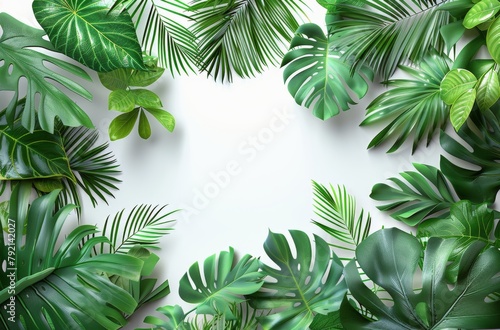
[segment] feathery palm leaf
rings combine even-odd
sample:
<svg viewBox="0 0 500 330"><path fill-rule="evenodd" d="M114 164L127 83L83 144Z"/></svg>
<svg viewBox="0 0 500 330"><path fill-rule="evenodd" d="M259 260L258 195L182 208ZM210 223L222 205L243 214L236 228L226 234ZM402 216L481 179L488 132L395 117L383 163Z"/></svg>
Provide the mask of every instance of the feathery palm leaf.
<svg viewBox="0 0 500 330"><path fill-rule="evenodd" d="M426 135L428 145L437 130L446 126L450 107L443 102L440 95L440 84L446 74L450 71L451 61L445 56L440 55L433 51L424 57L418 68L414 68L406 66L400 66L401 70L409 75L411 79L403 79L389 80L386 84L394 88L380 95L368 106L365 120L360 125L369 125L393 119L383 130L372 139L368 148L376 147L385 141L395 138L396 140L388 152L394 152L407 140L410 134L414 132L412 154Z"/></svg>
<svg viewBox="0 0 500 330"><path fill-rule="evenodd" d="M440 52L445 46L439 32L440 28L450 22L449 12L437 10L442 1L434 0L405 1L391 0L366 0L361 2L341 1L336 4L336 13L343 18L332 23L333 35L339 50L343 52L345 57L354 60L354 72L364 64L379 72L383 80L388 80L400 64L406 64L409 60L417 64L432 47Z"/></svg>
<svg viewBox="0 0 500 330"><path fill-rule="evenodd" d="M296 15L302 12L301 6L303 0L265 0L194 0L190 8L195 25L191 28L199 40L200 53L199 62L200 69L205 71L215 79L219 78L223 81L231 81L234 73L241 77L249 77L261 72L270 64L276 66L283 54L285 46L290 40L298 26Z"/></svg>
<svg viewBox="0 0 500 330"><path fill-rule="evenodd" d="M124 217L124 210L116 214L111 222L109 216L105 222L103 229L103 236L108 237L111 243L110 248L111 252L120 254L127 253L132 247L137 246L143 247L149 249L158 249L157 245L160 238L167 234L172 230L171 225L175 220L166 220L169 216L177 211L172 211L167 213L163 213L165 206L161 207L143 204L133 208L125 220ZM100 253L103 252L104 244L100 248Z"/></svg>
<svg viewBox="0 0 500 330"><path fill-rule="evenodd" d="M141 40L143 49L150 54L156 53L159 60L159 65L170 71L172 75L184 73L195 72L198 49L194 34L187 28L174 19L174 17L189 18L182 13L190 8L183 1L177 0L115 0L115 6L124 3L137 27L138 28L144 24L144 29Z"/></svg>
<svg viewBox="0 0 500 330"><path fill-rule="evenodd" d="M371 223L371 218L369 214L365 217L363 209L357 218L356 215L356 204L354 198L346 192L345 187L338 186L336 189L330 185L330 190L326 187L313 181L314 192L315 212L324 222L313 221L312 222L334 238L335 243L331 244L333 247L349 251L353 253L357 247L369 234Z"/></svg>

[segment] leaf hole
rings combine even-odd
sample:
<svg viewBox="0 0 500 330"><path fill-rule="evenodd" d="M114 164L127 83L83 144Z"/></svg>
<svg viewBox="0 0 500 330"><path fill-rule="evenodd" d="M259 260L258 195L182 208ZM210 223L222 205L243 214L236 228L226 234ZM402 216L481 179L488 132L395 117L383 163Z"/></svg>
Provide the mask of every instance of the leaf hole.
<svg viewBox="0 0 500 330"><path fill-rule="evenodd" d="M319 294L321 292L322 288L320 287L316 288L317 289L313 292L316 294Z"/></svg>
<svg viewBox="0 0 500 330"><path fill-rule="evenodd" d="M307 285L309 284L311 280L311 276L309 275L308 275L305 280L304 284Z"/></svg>

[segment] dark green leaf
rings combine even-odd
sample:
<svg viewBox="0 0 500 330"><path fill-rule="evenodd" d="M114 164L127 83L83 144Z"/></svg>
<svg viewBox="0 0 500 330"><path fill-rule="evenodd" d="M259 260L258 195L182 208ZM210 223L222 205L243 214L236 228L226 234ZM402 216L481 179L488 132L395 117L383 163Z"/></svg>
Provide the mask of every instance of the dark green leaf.
<svg viewBox="0 0 500 330"><path fill-rule="evenodd" d="M476 0L472 1L473 0L451 0L443 3L437 8L440 10L446 11L448 12L454 17L458 19L462 19L474 5L475 2L477 2Z"/></svg>
<svg viewBox="0 0 500 330"><path fill-rule="evenodd" d="M463 35L466 30L461 21L455 21L441 27L440 29L440 33L445 43L447 53L450 53L452 47L456 45L458 41L462 38Z"/></svg>
<svg viewBox="0 0 500 330"><path fill-rule="evenodd" d="M168 131L172 132L174 130L175 126L175 119L171 114L164 110L160 109L146 108L148 109L143 109L145 110L151 114L158 120L161 125L165 127Z"/></svg>
<svg viewBox="0 0 500 330"><path fill-rule="evenodd" d="M139 114L139 108L133 109L133 111L119 115L110 123L109 130L109 135L111 140L114 141L125 137L129 135L133 128Z"/></svg>
<svg viewBox="0 0 500 330"><path fill-rule="evenodd" d="M337 312L333 312L326 315L318 314L314 317L314 319L309 328L311 330L337 330L344 329L341 322L340 318L340 314L339 311L335 311Z"/></svg>
<svg viewBox="0 0 500 330"><path fill-rule="evenodd" d="M14 91L14 95L7 111L7 117L12 125L16 103L20 97L19 92L19 83L22 77L26 77L28 85L26 99L26 106L22 116L22 125L32 133L38 120L41 128L52 133L54 129L54 121L56 117L60 119L64 125L93 127L92 122L85 112L58 87L58 83L72 92L89 100L92 99L92 95L80 85L69 78L53 71L48 67L48 63L71 74L90 81L91 79L86 72L78 67L32 49L32 47L54 50L51 44L42 38L46 34L41 30L35 29L16 20L5 13L0 13L0 25L2 32L0 39L0 90ZM38 103L34 100L36 95L40 97Z"/></svg>
<svg viewBox="0 0 500 330"><path fill-rule="evenodd" d="M105 72L124 67L139 69L145 69L142 58L141 48L138 42L134 26L127 11L110 10L109 1L103 0L74 0L70 1L62 0L33 0L33 9L35 16L48 35L52 43L56 49L95 71Z"/></svg>

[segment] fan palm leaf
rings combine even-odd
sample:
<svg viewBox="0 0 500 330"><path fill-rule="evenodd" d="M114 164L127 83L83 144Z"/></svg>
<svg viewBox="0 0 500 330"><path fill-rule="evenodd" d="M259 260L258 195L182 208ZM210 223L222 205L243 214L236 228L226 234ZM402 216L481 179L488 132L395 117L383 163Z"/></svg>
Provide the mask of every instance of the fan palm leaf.
<svg viewBox="0 0 500 330"><path fill-rule="evenodd" d="M278 64L288 43L299 25L296 18L297 14L302 12L301 8L302 0L207 0L194 0L190 8L194 22L192 30L199 40L200 51L199 56L200 68L216 79L231 81L234 73L241 77L250 77L263 71L269 64L274 65Z"/></svg>
<svg viewBox="0 0 500 330"><path fill-rule="evenodd" d="M384 81L389 79L400 64L406 64L409 60L417 64L432 47L442 52L444 44L439 32L440 28L450 22L450 16L448 12L438 10L440 4L445 1L429 0L408 1L388 0L367 0L358 2L346 1L339 1L336 5L336 13L344 19L331 22L332 32L338 48L344 53L345 58L354 59L353 71L365 64L378 72Z"/></svg>

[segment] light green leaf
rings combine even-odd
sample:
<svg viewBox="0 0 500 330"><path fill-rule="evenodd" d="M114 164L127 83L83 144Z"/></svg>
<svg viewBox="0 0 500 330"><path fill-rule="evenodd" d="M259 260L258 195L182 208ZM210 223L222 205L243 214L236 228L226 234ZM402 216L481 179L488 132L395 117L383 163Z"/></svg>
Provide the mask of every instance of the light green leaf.
<svg viewBox="0 0 500 330"><path fill-rule="evenodd" d="M222 251L217 258L215 254L206 259L203 264L203 274L200 270L200 263L194 263L180 281L179 294L183 300L190 303L197 304L196 310L198 314L204 314L217 315L222 314L230 318L233 314L230 309L230 304L245 302L243 295L251 294L260 289L263 283L263 275L259 270L259 261L249 255L244 255L235 265L234 251L231 247L228 252Z"/></svg>
<svg viewBox="0 0 500 330"><path fill-rule="evenodd" d="M440 86L441 92L441 97L444 102L449 105L453 105L457 100L460 97L465 93L470 92L471 89L473 89L477 81L476 77L469 71L464 69L454 69L447 73L442 81Z"/></svg>
<svg viewBox="0 0 500 330"><path fill-rule="evenodd" d="M86 66L96 71L105 72L124 67L128 67L136 69L146 69L143 63L141 48L138 41L133 23L127 11L118 9L110 10L109 1L103 0L34 0L32 6L36 18L47 33L50 40L57 50L71 57Z"/></svg>
<svg viewBox="0 0 500 330"><path fill-rule="evenodd" d="M155 68L150 68L146 71L133 70L133 71L129 77L128 82L129 86L145 87L150 85L157 81L164 73L165 69L157 66L153 67Z"/></svg>
<svg viewBox="0 0 500 330"><path fill-rule="evenodd" d="M160 123L163 126L169 131L171 132L174 130L175 126L175 118L168 112L164 110L160 109L146 108L148 109L143 109L145 110L152 114Z"/></svg>
<svg viewBox="0 0 500 330"><path fill-rule="evenodd" d="M150 324L162 329L169 330L194 330L190 323L184 321L186 315L183 310L179 305L173 306L166 306L160 307L155 310L167 317L167 320L160 319L159 317L153 316L148 316L144 319L144 323ZM142 329L137 330L146 330L146 328Z"/></svg>
<svg viewBox="0 0 500 330"><path fill-rule="evenodd" d="M463 24L467 29L471 29L476 26L485 22L494 17L500 10L500 2L497 0L481 0L472 7L468 12L463 20Z"/></svg>
<svg viewBox="0 0 500 330"><path fill-rule="evenodd" d="M476 89L477 93L476 97L478 106L483 111L490 108L497 102L500 97L500 85L498 73L493 67L482 75L478 82Z"/></svg>
<svg viewBox="0 0 500 330"><path fill-rule="evenodd" d="M157 81L161 77L165 70L162 68L157 66L155 61L153 61L153 65L149 64L148 66L146 63L147 70L136 70L128 68L121 68L108 72L99 72L98 76L103 86L111 90L122 89L126 89L132 86L145 87L150 85ZM146 62L150 56L143 55L143 58Z"/></svg>
<svg viewBox="0 0 500 330"><path fill-rule="evenodd" d="M258 309L276 310L275 312L259 318L264 329L282 330L299 329L307 329L312 322L316 314L326 314L338 310L347 288L343 279L341 279L343 267L341 261L331 250L327 243L321 238L315 235L313 242L303 231L291 230L290 234L294 243L296 252L292 254L291 248L284 235L270 232L264 246L266 253L277 266L276 268L263 264L261 267L263 271L270 279L264 283L263 289L250 297L251 306Z"/></svg>
<svg viewBox="0 0 500 330"><path fill-rule="evenodd" d="M160 98L153 92L149 90L143 89L135 89L130 91L133 95L135 99L135 104L144 108L158 108L162 107L162 104Z"/></svg>
<svg viewBox="0 0 500 330"><path fill-rule="evenodd" d="M35 124L39 123L41 129L50 132L54 132L54 122L56 117L60 119L64 125L93 127L91 120L85 112L69 97L59 88L58 84L70 91L88 100L92 99L92 95L75 81L52 70L47 64L50 64L62 70L65 74L70 73L76 76L90 81L91 79L85 71L78 67L35 50L32 47L54 50L51 44L42 38L45 34L43 30L36 29L20 22L5 13L0 13L0 25L2 32L0 40L0 91L13 91L14 95L7 110L7 116L9 123L13 122L16 103L20 97L19 82L24 76L27 80L26 106L22 116L22 125L31 132L35 129ZM36 95L40 96L38 104L35 100Z"/></svg>
<svg viewBox="0 0 500 330"><path fill-rule="evenodd" d="M0 202L0 223L2 227L2 229L6 232L8 232L8 228L9 210L9 203L11 203L7 200L5 201Z"/></svg>
<svg viewBox="0 0 500 330"><path fill-rule="evenodd" d="M133 111L119 115L110 123L109 130L109 135L111 140L113 141L124 138L129 135L133 128L137 120L139 113L139 108L135 108Z"/></svg>
<svg viewBox="0 0 500 330"><path fill-rule="evenodd" d="M138 128L140 137L144 139L148 139L151 135L151 128L148 120L144 112L145 111L141 111L139 117L139 124Z"/></svg>
<svg viewBox="0 0 500 330"><path fill-rule="evenodd" d="M360 99L368 92L368 81L373 79L373 73L365 67L361 69L362 76L359 72L352 73L350 64L341 59L341 54L332 50L335 44L330 42L320 27L315 24L309 23L300 26L291 42L290 49L283 59L282 66L286 66L283 73L284 82L288 84L288 90L298 104L313 109L313 114L320 119L327 119L338 114L342 110L348 110L350 106L355 103L352 99L346 86Z"/></svg>
<svg viewBox="0 0 500 330"><path fill-rule="evenodd" d="M458 131L462 125L466 122L467 118L468 118L474 104L476 97L476 89L469 89L456 100L453 104L450 110L450 119L452 124L456 131Z"/></svg>
<svg viewBox="0 0 500 330"><path fill-rule="evenodd" d="M500 64L500 17L498 17L490 26L488 29L486 39L486 44L489 52L496 63Z"/></svg>
<svg viewBox="0 0 500 330"><path fill-rule="evenodd" d="M341 313L341 321L346 330L391 329L432 329L436 330L453 329L496 329L500 327L500 301L489 302L487 296L500 291L500 282L497 277L500 270L500 251L493 247L482 252L485 243L476 241L464 250L462 259L459 266L457 281L450 285L445 276L449 258L455 247L455 239L430 238L425 251L417 238L396 228L379 230L363 241L356 251L356 260L352 260L346 267L344 274L350 291L355 299L371 313L376 320L369 320L356 312L346 299L342 302ZM372 281L386 290L394 303L388 306L364 284L360 276L356 262ZM422 253L424 255L421 279L421 285L414 285Z"/></svg>
<svg viewBox="0 0 500 330"><path fill-rule="evenodd" d="M128 90L120 89L116 89L111 92L108 99L108 109L123 112L128 112L132 111L137 103L136 100L135 95L132 91Z"/></svg>

